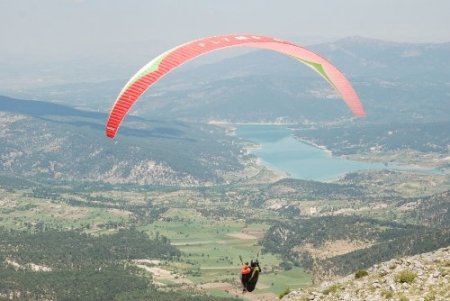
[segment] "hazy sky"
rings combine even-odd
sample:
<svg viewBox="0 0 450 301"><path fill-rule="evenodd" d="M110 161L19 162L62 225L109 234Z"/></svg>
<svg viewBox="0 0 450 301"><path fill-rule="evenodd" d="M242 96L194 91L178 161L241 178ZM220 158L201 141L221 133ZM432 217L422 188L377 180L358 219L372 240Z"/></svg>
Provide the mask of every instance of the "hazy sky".
<svg viewBox="0 0 450 301"><path fill-rule="evenodd" d="M27 56L36 59L69 59L78 57L121 56L125 53L141 48L156 54L167 48L194 38L229 33L253 33L294 40L298 44L306 45L317 42L355 35L394 41L425 42L450 42L450 0L271 0L93 0L0 0L0 58Z"/></svg>

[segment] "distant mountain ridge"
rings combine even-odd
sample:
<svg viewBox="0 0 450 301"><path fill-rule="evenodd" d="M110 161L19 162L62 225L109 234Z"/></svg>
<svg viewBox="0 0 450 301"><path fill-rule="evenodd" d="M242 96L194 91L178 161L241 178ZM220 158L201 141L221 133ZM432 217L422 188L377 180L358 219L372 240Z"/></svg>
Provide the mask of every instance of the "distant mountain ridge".
<svg viewBox="0 0 450 301"><path fill-rule="evenodd" d="M449 58L450 56L450 43L437 43L433 44L423 43L406 43L388 42L379 40L354 37L340 40L334 43L330 43L314 46L314 49L321 53L324 53L329 60L335 62L344 68L345 66L345 72L353 77L366 77L373 76L396 79L402 78L409 79L420 78L429 80L433 78L438 82L445 82L450 72Z"/></svg>
<svg viewBox="0 0 450 301"><path fill-rule="evenodd" d="M288 57L269 51L255 51L240 56L227 59L217 63L175 70L145 94L133 110L135 114L143 116L173 117L190 120L203 120L220 119L242 122L272 121L281 118L292 121L303 122L308 120L317 122L351 118L351 114L330 86L307 67ZM362 122L374 123L448 121L450 114L450 88L447 81L450 76L450 43L429 44L396 43L355 37L308 47L329 60L345 73L353 84L365 107L368 115Z"/></svg>
<svg viewBox="0 0 450 301"><path fill-rule="evenodd" d="M237 122L268 122L281 119L297 122L325 122L352 118L351 114L329 85L307 67L289 57L269 51L255 51L209 64L200 64L194 60L173 71L146 92L132 109L131 114L148 118L169 119L180 119L194 121L225 120ZM306 47L332 62L351 80L367 111L367 118L358 122L374 123L448 121L450 114L450 87L448 83L450 76L450 43L399 43L356 37ZM127 79L114 80L107 79L94 82L63 84L33 89L24 87L22 92L11 95L44 99L50 99L76 107L107 112ZM129 70L129 76L137 70Z"/></svg>

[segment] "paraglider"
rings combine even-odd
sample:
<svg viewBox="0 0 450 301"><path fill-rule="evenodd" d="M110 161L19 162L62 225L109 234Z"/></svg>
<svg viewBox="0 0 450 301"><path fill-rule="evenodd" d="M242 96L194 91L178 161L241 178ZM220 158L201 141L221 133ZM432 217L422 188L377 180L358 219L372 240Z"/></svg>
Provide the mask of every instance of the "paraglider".
<svg viewBox="0 0 450 301"><path fill-rule="evenodd" d="M243 263L242 257L240 256L239 255L241 262L242 265L241 270L241 282L243 290L243 294L245 292L251 292L255 290L256 286L261 270L258 259L259 254L258 252L257 258L251 260L250 264L247 262Z"/></svg>
<svg viewBox="0 0 450 301"><path fill-rule="evenodd" d="M248 262L246 262L242 265L241 270L241 283L243 288L243 292L245 292L247 289L247 285L248 281L251 276L251 270L250 266Z"/></svg>
<svg viewBox="0 0 450 301"><path fill-rule="evenodd" d="M250 276L247 281L246 288L247 291L250 292L254 291L255 288L259 277L259 273L261 272L261 269L259 265L259 261L256 259L257 260L252 260L250 264L251 272Z"/></svg>
<svg viewBox="0 0 450 301"><path fill-rule="evenodd" d="M320 56L306 49L289 42L269 37L257 35L226 35L222 36L215 36L192 41L171 49L156 57L138 71L128 82L120 92L113 106L107 121L106 130L106 135L110 138L115 138L119 127L132 106L145 91L165 75L175 68L188 61L202 55L219 49L242 46L273 50L292 57L305 64L314 70L328 82L340 95L355 116L360 117L365 116L365 111L356 93L350 83L343 74L334 66L329 62Z"/></svg>

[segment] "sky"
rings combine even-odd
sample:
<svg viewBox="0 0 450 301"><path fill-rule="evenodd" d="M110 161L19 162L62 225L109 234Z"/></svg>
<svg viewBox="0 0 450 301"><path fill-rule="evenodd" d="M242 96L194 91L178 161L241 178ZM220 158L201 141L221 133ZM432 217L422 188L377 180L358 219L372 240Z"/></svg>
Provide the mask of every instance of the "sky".
<svg viewBox="0 0 450 301"><path fill-rule="evenodd" d="M352 36L358 36L392 41L411 42L450 42L450 1L446 0L263 0L46 0L0 0L0 62L11 59L52 61L80 58L122 58L129 54L135 54L143 52L156 55L167 49L195 38L230 33L249 33L267 35L290 40L302 46Z"/></svg>

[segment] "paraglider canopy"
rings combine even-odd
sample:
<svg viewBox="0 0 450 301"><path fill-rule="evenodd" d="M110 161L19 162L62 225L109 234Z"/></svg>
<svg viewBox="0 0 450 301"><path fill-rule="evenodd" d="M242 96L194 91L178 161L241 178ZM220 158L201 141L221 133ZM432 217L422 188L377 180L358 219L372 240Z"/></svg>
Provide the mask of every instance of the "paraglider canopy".
<svg viewBox="0 0 450 301"><path fill-rule="evenodd" d="M365 111L356 93L344 74L329 62L320 56L306 49L289 42L270 37L255 35L225 35L223 36L215 36L192 41L169 50L155 58L139 70L128 82L120 92L112 109L109 116L106 127L106 135L110 138L114 138L122 121L132 106L143 93L156 82L173 69L192 59L215 50L226 48L241 46L267 49L279 52L294 58L310 67L326 80L340 95L355 116L360 117L365 116Z"/></svg>

